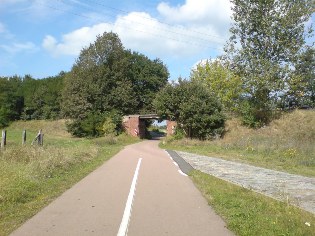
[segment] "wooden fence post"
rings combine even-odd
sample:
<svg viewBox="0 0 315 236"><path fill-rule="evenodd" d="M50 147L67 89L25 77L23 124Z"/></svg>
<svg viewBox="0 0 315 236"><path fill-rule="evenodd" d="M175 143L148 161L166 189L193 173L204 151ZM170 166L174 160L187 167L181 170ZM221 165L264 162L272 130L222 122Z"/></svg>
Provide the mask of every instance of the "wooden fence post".
<svg viewBox="0 0 315 236"><path fill-rule="evenodd" d="M33 145L35 141L37 141L37 145L42 146L43 144L43 136L42 129L40 129L37 135L33 141L32 141L31 145Z"/></svg>
<svg viewBox="0 0 315 236"><path fill-rule="evenodd" d="M42 130L40 129L37 135L37 145L40 146L41 142L41 138Z"/></svg>
<svg viewBox="0 0 315 236"><path fill-rule="evenodd" d="M22 146L24 146L26 142L26 130L23 130L22 135Z"/></svg>
<svg viewBox="0 0 315 236"><path fill-rule="evenodd" d="M6 143L6 130L2 130L2 134L1 143L0 147L3 148L5 147Z"/></svg>
<svg viewBox="0 0 315 236"><path fill-rule="evenodd" d="M38 144L39 146L43 146L43 138L44 134L42 133L42 129L40 129L39 134Z"/></svg>

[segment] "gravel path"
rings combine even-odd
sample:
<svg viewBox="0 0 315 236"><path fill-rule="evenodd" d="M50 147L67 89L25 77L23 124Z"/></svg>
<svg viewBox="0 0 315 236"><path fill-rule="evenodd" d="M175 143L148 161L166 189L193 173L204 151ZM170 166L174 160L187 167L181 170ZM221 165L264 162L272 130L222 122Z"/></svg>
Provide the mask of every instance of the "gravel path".
<svg viewBox="0 0 315 236"><path fill-rule="evenodd" d="M292 204L312 213L315 214L315 178L312 178L300 176L253 166L241 163L223 160L222 159L181 152L177 151L180 156L194 168L201 171L225 180L274 198L283 201L288 201Z"/></svg>

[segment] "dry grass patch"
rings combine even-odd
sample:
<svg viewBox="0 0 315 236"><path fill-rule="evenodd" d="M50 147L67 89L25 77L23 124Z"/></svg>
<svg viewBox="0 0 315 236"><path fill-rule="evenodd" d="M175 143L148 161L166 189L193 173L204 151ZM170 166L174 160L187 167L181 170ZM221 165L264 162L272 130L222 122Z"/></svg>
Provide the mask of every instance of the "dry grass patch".
<svg viewBox="0 0 315 236"><path fill-rule="evenodd" d="M211 141L204 141L184 139L180 140L166 139L164 147L166 148L191 152L198 153L204 155L215 156L230 160L234 160L269 168L309 176L315 176L315 110L297 110L293 112L286 114L279 119L274 121L268 126L258 129L250 129L241 125L240 121L235 118L227 121L226 133L223 139Z"/></svg>
<svg viewBox="0 0 315 236"><path fill-rule="evenodd" d="M66 120L53 120L49 121L45 120L33 120L29 121L21 121L13 122L10 126L9 130L19 130L22 132L24 129L33 133L37 133L39 129L42 129L44 133L45 133L51 136L57 136L62 137L69 138L72 136L67 132L66 125L65 127Z"/></svg>

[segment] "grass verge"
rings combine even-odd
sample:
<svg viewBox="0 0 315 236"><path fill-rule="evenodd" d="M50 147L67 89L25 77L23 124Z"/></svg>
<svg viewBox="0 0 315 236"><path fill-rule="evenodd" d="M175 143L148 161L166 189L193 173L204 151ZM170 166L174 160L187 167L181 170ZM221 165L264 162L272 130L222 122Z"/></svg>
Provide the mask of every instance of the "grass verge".
<svg viewBox="0 0 315 236"><path fill-rule="evenodd" d="M226 128L226 133L223 139L208 141L191 140L189 139L176 140L172 138L165 139L160 147L167 149L179 150L209 156L219 157L228 160L237 161L263 167L311 177L315 177L315 110L310 110L304 111L298 110L285 115L280 119L273 121L269 126L254 130L245 127L241 125L239 120L235 119L228 120Z"/></svg>
<svg viewBox="0 0 315 236"><path fill-rule="evenodd" d="M62 193L114 155L126 145L136 142L138 140L123 135L118 137L106 137L95 139L85 139L71 138L64 130L64 122L34 122L30 123L19 122L14 124L8 129L8 144L5 150L0 151L0 235L7 235L47 205ZM36 132L39 128L43 128L45 141L43 147L31 146L31 139L28 141L26 146L22 147L21 142L22 126L27 128L29 137L35 137Z"/></svg>
<svg viewBox="0 0 315 236"><path fill-rule="evenodd" d="M315 235L315 216L312 214L283 202L278 201L230 183L199 171L192 171L190 175L196 186L197 186L209 203L214 209L226 222L229 229L239 236L265 235L271 236L275 235L296 236L311 236Z"/></svg>

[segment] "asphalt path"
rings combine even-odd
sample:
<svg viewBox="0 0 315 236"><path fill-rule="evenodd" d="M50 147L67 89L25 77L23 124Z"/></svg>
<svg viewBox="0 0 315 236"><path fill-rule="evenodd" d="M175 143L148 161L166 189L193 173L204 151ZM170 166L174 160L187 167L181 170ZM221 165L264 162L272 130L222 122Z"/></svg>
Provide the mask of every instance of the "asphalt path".
<svg viewBox="0 0 315 236"><path fill-rule="evenodd" d="M181 171L166 151L158 148L158 141L145 141L127 147L67 191L14 232L11 235L35 236L52 235L116 235L120 236L124 235L135 236L186 235L206 236L234 235L226 229L224 221L212 210L188 177Z"/></svg>

